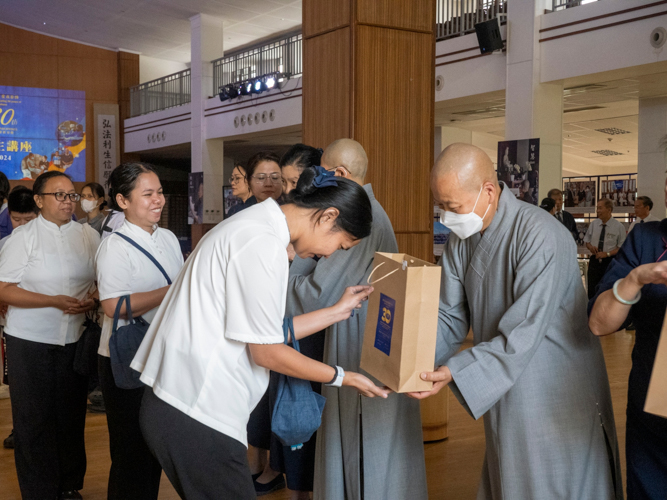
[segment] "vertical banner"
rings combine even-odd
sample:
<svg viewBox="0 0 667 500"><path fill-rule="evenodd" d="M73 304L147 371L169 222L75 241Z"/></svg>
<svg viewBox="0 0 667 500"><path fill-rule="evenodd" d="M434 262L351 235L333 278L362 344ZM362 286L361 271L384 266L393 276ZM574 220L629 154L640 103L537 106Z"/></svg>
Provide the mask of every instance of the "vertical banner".
<svg viewBox="0 0 667 500"><path fill-rule="evenodd" d="M539 150L540 138L509 141L502 141L498 143L498 157L497 168L498 180L504 182L518 199L535 205L539 204L538 196L539 178Z"/></svg>
<svg viewBox="0 0 667 500"><path fill-rule="evenodd" d="M105 187L110 174L120 162L119 109L117 104L106 104L94 103L94 126L95 146L95 177L97 182Z"/></svg>
<svg viewBox="0 0 667 500"><path fill-rule="evenodd" d="M188 195L188 224L202 224L203 220L204 202L203 204L204 192L203 172L194 172L189 174Z"/></svg>

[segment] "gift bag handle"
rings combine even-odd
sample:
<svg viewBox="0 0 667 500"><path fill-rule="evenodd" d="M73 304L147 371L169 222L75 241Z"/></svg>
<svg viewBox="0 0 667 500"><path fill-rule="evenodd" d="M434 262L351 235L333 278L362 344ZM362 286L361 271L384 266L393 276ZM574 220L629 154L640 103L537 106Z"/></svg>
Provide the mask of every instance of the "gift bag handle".
<svg viewBox="0 0 667 500"><path fill-rule="evenodd" d="M371 278L372 276L378 268L382 266L385 262L382 262L372 270L372 271L367 279L367 284L372 285L386 278L392 274L398 271L400 269L396 269L388 273L382 277L372 282L371 283Z"/></svg>

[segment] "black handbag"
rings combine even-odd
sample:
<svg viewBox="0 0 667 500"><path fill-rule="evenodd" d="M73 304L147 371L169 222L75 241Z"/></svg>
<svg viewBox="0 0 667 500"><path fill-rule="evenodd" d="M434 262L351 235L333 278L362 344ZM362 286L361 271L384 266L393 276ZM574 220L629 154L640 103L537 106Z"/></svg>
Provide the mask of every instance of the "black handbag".
<svg viewBox="0 0 667 500"><path fill-rule="evenodd" d="M85 313L84 330L77 344L74 362L74 371L82 376L89 377L97 373L97 352L99 347L101 334L102 329L97 320L97 310L92 310Z"/></svg>
<svg viewBox="0 0 667 500"><path fill-rule="evenodd" d="M326 400L324 396L314 392L310 382L280 374L279 377L277 393L271 423L271 430L282 443L283 445L292 447L293 450L301 448L303 443L308 441L321 425L321 418ZM288 331L292 332L292 345L296 351L300 352L298 340L294 336L292 318L285 318L283 325L285 343L288 344Z"/></svg>
<svg viewBox="0 0 667 500"><path fill-rule="evenodd" d="M132 369L130 365L150 325L147 321L140 316L134 318L131 310L130 295L120 297L114 315L112 333L109 341L110 361L113 375L116 386L122 389L135 389L144 386L140 379L140 373ZM168 285L172 284L171 280L164 269L152 255L129 237L117 232L112 234L120 236L134 246L148 257L162 273L167 281ZM126 313L129 323L119 328L117 327L122 303L126 301Z"/></svg>

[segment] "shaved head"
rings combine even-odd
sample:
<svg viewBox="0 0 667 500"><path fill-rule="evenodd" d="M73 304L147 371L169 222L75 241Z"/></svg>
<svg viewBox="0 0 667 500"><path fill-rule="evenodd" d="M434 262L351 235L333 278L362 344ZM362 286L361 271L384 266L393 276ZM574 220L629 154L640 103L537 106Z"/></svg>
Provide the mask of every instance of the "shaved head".
<svg viewBox="0 0 667 500"><path fill-rule="evenodd" d="M437 159L431 173L431 187L434 199L442 211L460 214L475 213L483 219L482 232L489 226L496 212L501 191L493 164L488 155L479 148L468 144L460 143L455 143L444 149Z"/></svg>
<svg viewBox="0 0 667 500"><path fill-rule="evenodd" d="M350 174L354 178L363 181L366 175L368 164L368 159L365 150L358 142L351 139L340 139L331 143L324 151L321 160L322 166L328 170L343 166Z"/></svg>
<svg viewBox="0 0 667 500"><path fill-rule="evenodd" d="M483 184L487 182L491 182L498 186L497 175L490 157L484 151L477 147L469 144L461 143L454 143L443 150L437 159L431 173L432 178L432 182L452 175L456 176L459 185L463 190L478 192Z"/></svg>

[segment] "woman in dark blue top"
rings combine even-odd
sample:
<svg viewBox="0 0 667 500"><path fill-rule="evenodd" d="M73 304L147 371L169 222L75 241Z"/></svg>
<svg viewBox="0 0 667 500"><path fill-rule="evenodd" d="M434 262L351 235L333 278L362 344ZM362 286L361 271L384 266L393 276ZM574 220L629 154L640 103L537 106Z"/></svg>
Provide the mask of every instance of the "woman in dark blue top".
<svg viewBox="0 0 667 500"><path fill-rule="evenodd" d="M627 500L647 499L655 500L667 498L667 419L644 412L644 406L659 339L667 307L667 233L667 218L659 222L650 222L637 225L629 234L615 259L609 267L589 304L589 326L594 334L601 336L623 329L632 322L636 328L636 337L632 355L632 368L629 377L626 434L627 489Z"/></svg>

